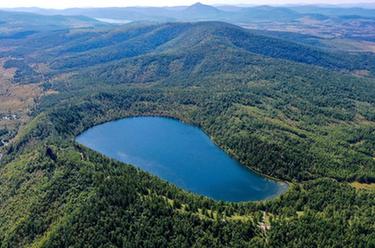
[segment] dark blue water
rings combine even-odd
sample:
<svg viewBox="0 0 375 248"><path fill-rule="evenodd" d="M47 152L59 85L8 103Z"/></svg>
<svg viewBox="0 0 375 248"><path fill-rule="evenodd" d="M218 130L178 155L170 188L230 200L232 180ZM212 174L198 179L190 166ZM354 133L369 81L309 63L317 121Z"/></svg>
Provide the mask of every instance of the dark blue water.
<svg viewBox="0 0 375 248"><path fill-rule="evenodd" d="M172 119L159 117L135 117L110 122L91 128L76 138L77 142L114 159L137 166L148 172L157 176L186 190L210 197L214 199L234 202L265 199L282 193L287 188L285 184L276 182L258 175L239 163L214 144L206 134L197 128Z"/></svg>

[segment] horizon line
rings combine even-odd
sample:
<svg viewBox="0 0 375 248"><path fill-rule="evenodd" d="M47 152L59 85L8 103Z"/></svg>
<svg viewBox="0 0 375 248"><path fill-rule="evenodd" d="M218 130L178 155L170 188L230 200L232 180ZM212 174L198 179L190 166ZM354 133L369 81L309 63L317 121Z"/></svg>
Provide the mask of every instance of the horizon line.
<svg viewBox="0 0 375 248"><path fill-rule="evenodd" d="M180 5L165 5L161 6L157 5L140 5L118 6L114 5L104 6L78 6L60 7L62 8L54 7L45 7L36 5L26 6L4 7L0 7L0 9L22 9L33 8L40 9L61 10L79 8L94 8L98 9L105 8L169 8L184 7L188 7L199 3L204 5L216 7L223 7L227 6L240 7L247 7L268 6L272 6L270 7L276 6L280 7L283 6L287 7L304 6L331 7L337 6L346 7L360 7L365 8L366 6L360 6L363 5L371 5L375 7L375 3L372 2L348 3L302 3L304 2L298 3L280 3L266 4L268 3L260 4L248 4L244 3L228 4L222 3L208 4L202 3L198 1L198 2L192 4Z"/></svg>

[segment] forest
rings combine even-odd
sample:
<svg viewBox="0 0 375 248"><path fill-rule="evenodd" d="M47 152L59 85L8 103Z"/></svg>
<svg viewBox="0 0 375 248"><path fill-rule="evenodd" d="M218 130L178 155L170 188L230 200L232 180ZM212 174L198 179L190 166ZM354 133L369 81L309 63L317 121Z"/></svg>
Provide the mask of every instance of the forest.
<svg viewBox="0 0 375 248"><path fill-rule="evenodd" d="M4 155L0 162L0 247L272 247L375 247L375 237L375 99L374 56L370 53L353 53L342 55L336 51L329 51L269 35L218 22L204 22L193 24L131 24L116 28L102 27L98 30L44 31L30 34L26 40L14 40L12 49L2 52L2 56L13 57L4 66L16 69L13 84L41 80L40 86L46 94L40 95L30 112L30 120L3 150ZM216 201L184 191L135 167L110 159L76 143L74 138L85 130L100 123L126 117L140 115L169 116L200 127L224 150L243 164L262 174L285 181L290 185L287 192L275 198L257 202L232 203ZM357 76L356 70L367 70L367 76ZM9 40L0 40L0 46L9 45Z"/></svg>

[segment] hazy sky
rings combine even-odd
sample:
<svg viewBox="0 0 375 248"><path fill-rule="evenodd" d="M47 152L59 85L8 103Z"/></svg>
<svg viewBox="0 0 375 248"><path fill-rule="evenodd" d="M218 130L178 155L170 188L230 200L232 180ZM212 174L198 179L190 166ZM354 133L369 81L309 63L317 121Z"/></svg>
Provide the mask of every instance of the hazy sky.
<svg viewBox="0 0 375 248"><path fill-rule="evenodd" d="M135 1L123 0L0 0L0 8L23 7L29 7L34 6L48 8L57 8L80 7L94 7L123 6L165 6L188 5L195 3L198 0L139 0ZM207 4L275 4L286 4L284 3L293 4L303 3L314 4L320 3L329 4L349 4L358 2L359 0L203 0L200 2ZM363 3L375 3L375 0L360 0Z"/></svg>

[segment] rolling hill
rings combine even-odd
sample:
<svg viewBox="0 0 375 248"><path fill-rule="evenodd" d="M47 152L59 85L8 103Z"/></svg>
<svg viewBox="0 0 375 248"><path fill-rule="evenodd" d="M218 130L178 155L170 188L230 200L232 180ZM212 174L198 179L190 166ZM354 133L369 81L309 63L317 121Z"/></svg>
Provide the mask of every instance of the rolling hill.
<svg viewBox="0 0 375 248"><path fill-rule="evenodd" d="M303 44L304 35L297 38L301 40L300 44L295 42L296 35L284 33L282 39L277 37L282 34L247 30L234 25L220 22L204 22L200 23L182 23L148 24L137 23L119 27L108 28L104 27L93 30L78 29L72 32L65 30L59 30L53 31L54 37L51 37L51 32L34 32L23 39L13 40L6 39L0 40L0 44L8 47L7 51L0 52L2 56L12 58L4 66L18 68L17 72L19 80L28 81L24 76L33 70L22 61L26 61L26 64L48 64L44 77L48 77L57 72L67 71L149 54L159 56L158 54L172 54L191 49L198 52L205 51L220 52L220 49L240 54L251 54L318 66L331 69L352 72L361 70L374 73L375 56L371 53L346 53L338 51L332 51L308 44ZM242 65L230 62L237 67ZM30 43L34 46L25 45ZM200 58L197 54L196 59Z"/></svg>

